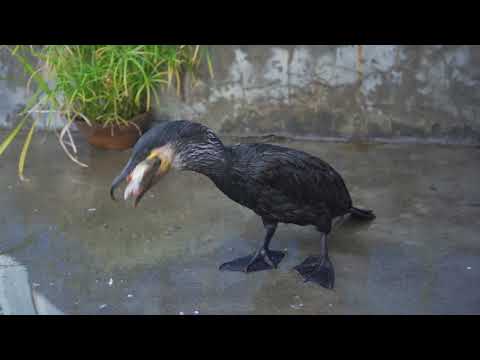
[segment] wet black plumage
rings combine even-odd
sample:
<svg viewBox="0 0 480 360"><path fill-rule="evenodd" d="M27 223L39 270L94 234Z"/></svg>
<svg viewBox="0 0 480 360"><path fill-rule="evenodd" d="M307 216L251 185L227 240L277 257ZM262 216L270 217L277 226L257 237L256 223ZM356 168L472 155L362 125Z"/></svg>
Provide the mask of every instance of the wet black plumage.
<svg viewBox="0 0 480 360"><path fill-rule="evenodd" d="M352 208L352 202L348 191L340 175L329 165L323 161L304 152L270 144L243 144L227 148L230 162L230 172L225 175L225 182L219 186L222 191L233 200L251 209L264 219L272 222L291 223L299 225L314 225L322 232L330 232L331 218L344 215Z"/></svg>
<svg viewBox="0 0 480 360"><path fill-rule="evenodd" d="M314 281L327 288L332 288L334 281L333 267L328 256L325 236L330 233L333 219L348 214L360 219L371 220L375 217L371 211L354 208L349 192L340 174L331 166L324 161L305 152L269 144L242 144L231 146L225 146L212 130L200 124L187 121L175 121L162 124L146 133L135 146L132 157L121 175L113 182L116 186L130 172L137 163L145 158L151 149L167 145L174 146L176 157L176 166L181 170L195 171L208 176L223 193L232 200L250 209L262 218L267 234L264 243L255 254L222 265L221 270L243 271L248 272L268 269L276 267L283 257L283 253L269 249L269 244L278 223L289 223L303 226L312 225L325 235L322 238L323 255L309 258L295 269L306 279Z"/></svg>

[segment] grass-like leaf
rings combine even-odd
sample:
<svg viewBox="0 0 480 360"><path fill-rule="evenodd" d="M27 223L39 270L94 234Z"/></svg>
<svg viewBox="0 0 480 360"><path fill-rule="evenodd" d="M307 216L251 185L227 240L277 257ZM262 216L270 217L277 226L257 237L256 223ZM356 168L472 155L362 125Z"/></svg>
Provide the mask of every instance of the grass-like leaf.
<svg viewBox="0 0 480 360"><path fill-rule="evenodd" d="M8 147L14 140L27 121L28 119L28 115L25 115L21 121L18 124L9 134L3 141L0 145L0 157Z"/></svg>
<svg viewBox="0 0 480 360"><path fill-rule="evenodd" d="M34 121L31 127L24 144L21 152L18 164L18 173L21 180L23 181L27 180L24 177L24 170L27 153L31 143L36 124L36 121Z"/></svg>
<svg viewBox="0 0 480 360"><path fill-rule="evenodd" d="M174 85L179 95L184 72L190 72L195 80L195 72L202 59L206 59L210 75L213 79L213 68L209 54L199 45L47 45L41 46L25 45L5 46L22 66L28 77L28 88L32 85L34 92L23 112L25 116L0 144L0 156L5 151L28 121L28 115L35 110L48 111L48 124L52 122L54 113L71 121L76 118L82 118L89 124L99 124L105 127L116 124L126 124L135 116L152 109L154 100L159 105L160 91ZM37 124L33 122L23 147L19 163L19 174L23 179L23 171L29 147Z"/></svg>

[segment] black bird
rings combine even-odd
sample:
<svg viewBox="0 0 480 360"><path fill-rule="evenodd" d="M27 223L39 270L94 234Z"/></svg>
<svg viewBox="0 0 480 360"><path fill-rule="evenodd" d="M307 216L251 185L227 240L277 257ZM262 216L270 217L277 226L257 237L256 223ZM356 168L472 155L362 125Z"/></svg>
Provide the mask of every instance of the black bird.
<svg viewBox="0 0 480 360"><path fill-rule="evenodd" d="M128 183L124 198L135 197L135 207L144 194L165 174L172 168L193 171L206 175L230 199L250 209L262 218L266 233L263 243L255 253L226 263L220 266L221 270L252 272L276 268L285 255L283 252L270 250L269 245L279 223L288 223L302 226L313 225L322 233L321 242L322 253L318 256L311 256L294 268L307 281L312 281L331 290L334 285L334 268L329 258L326 239L332 228L332 219L348 214L355 218L369 221L375 218L373 211L354 208L349 192L341 176L330 165L318 158L301 151L268 144L242 144L231 146L225 146L212 130L201 124L183 120L162 123L146 132L135 145L132 155L122 172L113 182L111 188L111 196L114 200L114 190L126 179Z"/></svg>

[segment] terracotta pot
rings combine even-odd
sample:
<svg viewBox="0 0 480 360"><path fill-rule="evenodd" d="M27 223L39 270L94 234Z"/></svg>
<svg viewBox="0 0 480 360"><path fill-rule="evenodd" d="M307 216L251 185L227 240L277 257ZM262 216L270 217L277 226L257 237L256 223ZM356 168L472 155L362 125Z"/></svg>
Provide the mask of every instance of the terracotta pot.
<svg viewBox="0 0 480 360"><path fill-rule="evenodd" d="M80 119L75 120L75 123L80 132L85 136L88 143L99 148L113 150L125 150L133 147L138 140L149 128L153 119L152 113L145 113L137 116L129 121L135 124L123 125L119 125L115 124L104 127L98 124L93 124L90 127L84 120Z"/></svg>

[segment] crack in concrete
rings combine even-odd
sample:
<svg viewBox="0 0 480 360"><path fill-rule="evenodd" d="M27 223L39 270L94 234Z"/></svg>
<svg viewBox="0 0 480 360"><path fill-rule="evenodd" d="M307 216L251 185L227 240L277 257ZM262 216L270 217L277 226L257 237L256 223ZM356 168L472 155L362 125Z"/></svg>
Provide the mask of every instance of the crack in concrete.
<svg viewBox="0 0 480 360"><path fill-rule="evenodd" d="M32 244L37 238L37 237L33 236L36 234L30 234L21 242L17 245L10 248L4 251L0 251L0 256L3 255L10 255L16 252L17 251L22 250L26 248Z"/></svg>
<svg viewBox="0 0 480 360"><path fill-rule="evenodd" d="M29 281L30 295L33 307L33 309L35 313L35 315L39 315L38 306L36 302L36 301L32 284Z"/></svg>
<svg viewBox="0 0 480 360"><path fill-rule="evenodd" d="M22 265L0 265L0 268L9 268L22 267Z"/></svg>

